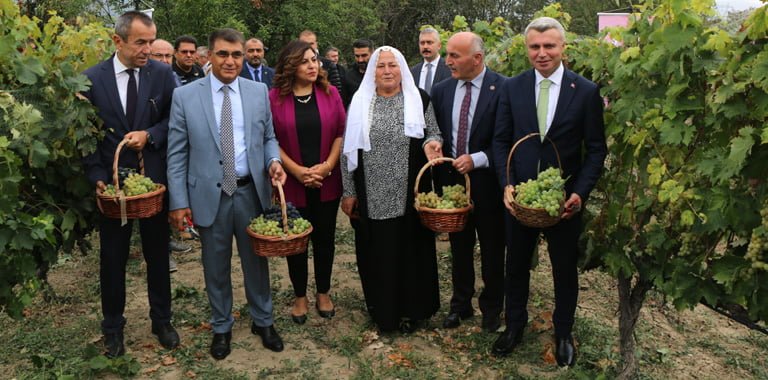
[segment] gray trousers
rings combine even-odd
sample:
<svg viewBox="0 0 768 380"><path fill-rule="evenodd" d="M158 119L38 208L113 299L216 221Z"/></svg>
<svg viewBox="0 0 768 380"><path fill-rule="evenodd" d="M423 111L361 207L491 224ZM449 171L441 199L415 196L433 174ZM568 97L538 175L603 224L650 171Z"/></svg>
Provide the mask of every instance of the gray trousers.
<svg viewBox="0 0 768 380"><path fill-rule="evenodd" d="M273 324L272 313L273 309L270 285L268 263L266 258L254 255L249 238L245 230L252 219L262 212L254 185L250 183L237 189L231 197L222 192L218 211L213 224L209 227L198 228L202 246L202 258L206 290L212 312L211 323L213 332L219 334L231 331L234 321L232 314L231 258L232 254L232 237L235 237L244 277L245 293L249 306L249 313L256 326L265 327Z"/></svg>

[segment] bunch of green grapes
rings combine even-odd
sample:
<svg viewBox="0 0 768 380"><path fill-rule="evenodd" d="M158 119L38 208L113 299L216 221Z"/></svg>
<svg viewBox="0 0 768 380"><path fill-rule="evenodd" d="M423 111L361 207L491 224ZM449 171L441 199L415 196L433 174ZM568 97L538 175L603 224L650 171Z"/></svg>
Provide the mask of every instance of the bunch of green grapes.
<svg viewBox="0 0 768 380"><path fill-rule="evenodd" d="M150 192L156 190L157 186L151 179L140 174L135 173L131 173L125 178L124 183L122 189L126 196L134 196L139 195Z"/></svg>
<svg viewBox="0 0 768 380"><path fill-rule="evenodd" d="M430 208L437 208L440 203L441 199L434 191L431 191L427 193L417 193L417 199L418 203L421 207Z"/></svg>
<svg viewBox="0 0 768 380"><path fill-rule="evenodd" d="M438 196L433 190L427 193L421 193L417 194L417 201L421 207L437 209L453 209L466 207L469 203L469 199L466 194L464 186L459 184L451 186L442 186L443 193L442 197Z"/></svg>
<svg viewBox="0 0 768 380"><path fill-rule="evenodd" d="M762 220L761 225L753 229L745 258L748 260L752 261L752 268L755 270L759 270L768 271L768 264L766 261L767 257L764 257L768 251L768 200L761 209L760 213Z"/></svg>
<svg viewBox="0 0 768 380"><path fill-rule="evenodd" d="M544 209L550 216L558 216L560 213L561 204L563 200L563 192L565 181L560 175L559 169L555 168L549 168L544 171L540 172L536 180L530 179L528 181L518 184L515 188L515 200L520 204L531 208Z"/></svg>
<svg viewBox="0 0 768 380"><path fill-rule="evenodd" d="M266 209L260 216L251 220L250 229L258 234L272 236L284 236L283 226L282 211L280 205L274 205ZM286 205L286 213L288 217L288 234L299 234L303 233L311 228L311 223L307 220L301 217L294 205L289 202Z"/></svg>
<svg viewBox="0 0 768 380"><path fill-rule="evenodd" d="M451 201L455 206L454 208L461 208L465 207L469 205L469 198L466 193L465 186L458 184L451 186L443 186L442 189L443 192L442 199Z"/></svg>
<svg viewBox="0 0 768 380"><path fill-rule="evenodd" d="M111 196L113 197L117 196L115 186L112 184L108 184L110 185L107 185L105 190L103 191L103 195L107 196Z"/></svg>

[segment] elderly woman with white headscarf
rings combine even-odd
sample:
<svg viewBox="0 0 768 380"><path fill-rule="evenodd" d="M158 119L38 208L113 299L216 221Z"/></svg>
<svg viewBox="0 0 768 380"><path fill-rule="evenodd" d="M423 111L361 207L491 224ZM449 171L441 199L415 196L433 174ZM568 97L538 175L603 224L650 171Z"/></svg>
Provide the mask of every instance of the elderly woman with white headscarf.
<svg viewBox="0 0 768 380"><path fill-rule="evenodd" d="M434 113L427 94L416 87L403 55L395 48L385 46L375 49L360 87L353 97L349 108L341 160L343 189L342 210L353 219L358 267L368 311L382 333L399 329L404 333L411 333L439 309L439 293L434 234L421 225L413 206L414 197L413 190L417 173L428 160L442 156L442 142ZM430 177L422 176L420 186L429 187Z"/></svg>

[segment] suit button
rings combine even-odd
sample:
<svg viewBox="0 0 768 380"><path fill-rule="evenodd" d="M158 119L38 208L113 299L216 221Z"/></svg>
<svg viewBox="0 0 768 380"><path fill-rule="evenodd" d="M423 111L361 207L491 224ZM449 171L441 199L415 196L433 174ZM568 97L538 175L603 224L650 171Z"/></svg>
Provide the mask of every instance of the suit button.
<svg viewBox="0 0 768 380"><path fill-rule="evenodd" d="M221 187L221 183L217 183L216 186L220 188Z"/></svg>
<svg viewBox="0 0 768 380"><path fill-rule="evenodd" d="M223 165L223 161L220 160L219 163L221 165Z"/></svg>

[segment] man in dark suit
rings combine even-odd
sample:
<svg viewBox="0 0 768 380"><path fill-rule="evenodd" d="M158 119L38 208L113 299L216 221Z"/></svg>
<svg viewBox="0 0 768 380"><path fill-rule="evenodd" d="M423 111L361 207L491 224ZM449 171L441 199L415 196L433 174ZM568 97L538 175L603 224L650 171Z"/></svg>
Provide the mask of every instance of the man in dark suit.
<svg viewBox="0 0 768 380"><path fill-rule="evenodd" d="M556 344L556 360L560 366L572 366L575 362L576 355L572 334L578 291L577 259L578 255L577 242L582 229L581 210L601 174L607 152L602 109L603 102L596 84L565 68L562 63L562 55L565 45L565 32L561 24L555 19L543 17L532 21L525 30L525 40L529 60L534 68L506 81L503 87L497 111L496 130L493 143L494 161L500 182L505 186L504 204L509 209L508 195L517 184L536 177L539 170L559 166L555 149L559 150L566 192L565 210L556 226L542 229L526 227L510 215L506 215L508 256L506 266L506 330L494 343L492 353L499 356L508 355L520 342L528 317L526 308L528 300L531 258L541 232L545 236L552 266L555 297L555 309L553 315ZM507 156L513 143L531 133L541 133L520 144L514 152L508 178L506 167Z"/></svg>
<svg viewBox="0 0 768 380"><path fill-rule="evenodd" d="M187 219L195 221L200 235L205 285L211 309L211 326L214 334L209 353L217 360L223 359L230 353L231 331L233 326L231 272L232 238L236 240L244 280L252 333L260 336L264 347L276 352L283 351L283 342L273 325L273 310L267 258L254 255L246 230L251 220L271 204L272 184L285 183L286 175L281 166L279 149L273 128L266 85L239 77L243 60L244 40L242 34L232 29L220 29L212 33L209 39L211 74L199 81L175 90L169 123L168 144L168 178L170 198L170 218L176 227L181 228Z"/></svg>
<svg viewBox="0 0 768 380"><path fill-rule="evenodd" d="M342 78L337 65L328 59L320 55L319 50L319 46L317 36L312 30L304 30L298 35L298 39L310 44L317 55L321 63L321 67L327 72L327 78L330 84L337 88L337 89L342 100L348 95L345 92L344 78Z"/></svg>
<svg viewBox="0 0 768 380"><path fill-rule="evenodd" d="M137 152L143 151L145 175L157 183L166 184L166 164L165 157L168 122L172 93L177 84L170 66L150 60L150 45L155 40L156 27L151 19L143 13L131 11L121 15L116 22L115 33L112 38L116 46L116 53L110 58L84 71L93 85L84 95L98 110L98 115L103 122L104 138L99 144L96 151L83 159L88 180L96 187L103 190L112 180L112 165L117 146L123 140L129 140L119 160L119 166L138 169ZM125 351L123 330L126 320L123 314L125 307L125 268L131 242L132 220L123 226L120 219L105 218L100 221L100 278L103 319L101 324L107 356L112 357L123 355ZM171 305L168 248L168 232L167 209L157 215L139 220L142 248L147 269L148 294L153 331L164 348L171 349L179 345L179 336L171 324Z"/></svg>
<svg viewBox="0 0 768 380"><path fill-rule="evenodd" d="M245 62L240 73L240 77L253 80L259 82L264 83L268 89L272 87L272 81L274 77L274 69L267 66L264 63L265 48L263 42L257 38L251 38L245 42Z"/></svg>
<svg viewBox="0 0 768 380"><path fill-rule="evenodd" d="M451 77L451 71L446 64L445 60L440 57L441 41L439 33L436 29L430 28L425 28L420 32L419 39L419 50L424 60L410 69L415 82L418 87L430 94L433 85Z"/></svg>
<svg viewBox="0 0 768 380"><path fill-rule="evenodd" d="M485 286L479 297L479 306L483 316L482 326L485 331L492 332L500 328L500 314L503 307L504 285L504 209L502 205L501 190L491 164L492 154L491 148L495 122L498 96L504 77L486 68L484 64L483 40L474 33L462 32L454 35L447 42L447 63L453 77L434 85L432 92L432 101L443 139L443 152L455 158L452 169L447 174L448 181L454 182L465 173L469 175L474 208L463 231L450 234L452 258L452 272L453 294L448 315L442 324L446 329L460 326L460 320L472 317L473 311L471 301L475 290L474 249L477 236L480 242L482 277ZM464 179L458 179L458 183L463 183Z"/></svg>

